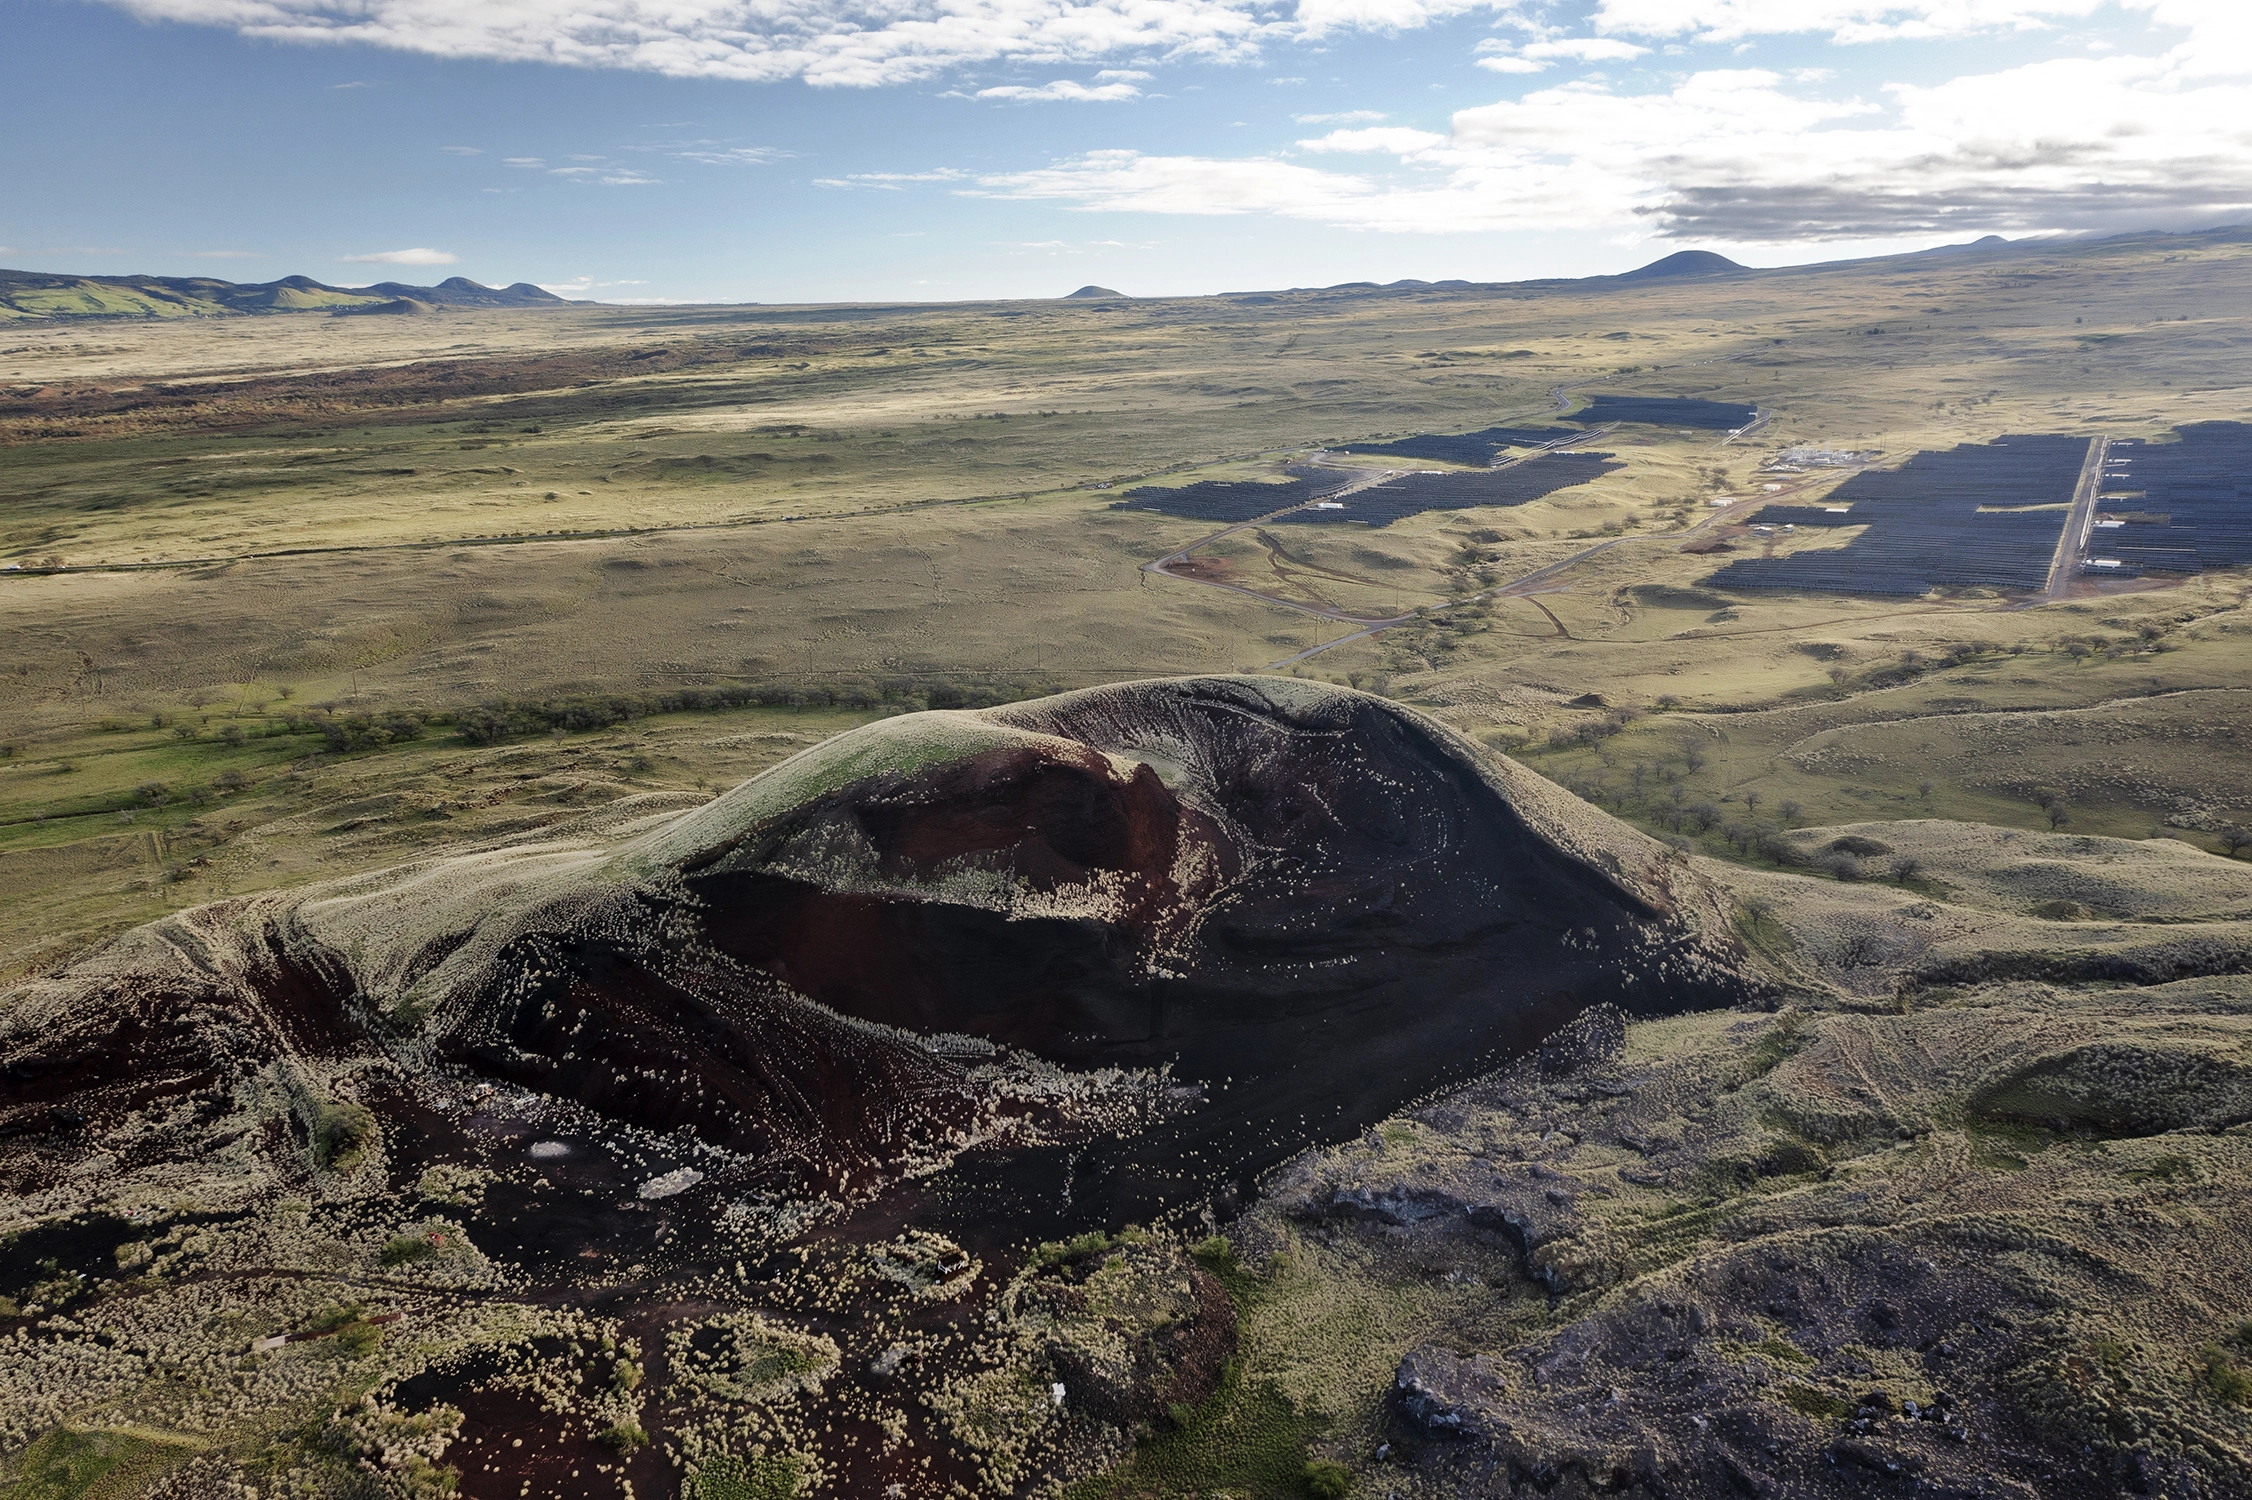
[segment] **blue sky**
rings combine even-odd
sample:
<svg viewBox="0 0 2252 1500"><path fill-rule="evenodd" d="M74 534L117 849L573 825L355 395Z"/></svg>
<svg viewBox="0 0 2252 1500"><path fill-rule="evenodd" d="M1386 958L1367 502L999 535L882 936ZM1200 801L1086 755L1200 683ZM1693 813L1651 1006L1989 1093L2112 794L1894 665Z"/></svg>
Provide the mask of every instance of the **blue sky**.
<svg viewBox="0 0 2252 1500"><path fill-rule="evenodd" d="M454 273L608 300L874 300L1056 295L1088 282L1162 295L1412 277L1495 280L1619 271L1686 247L1774 265L2004 235L2191 227L2252 220L2252 6L2197 0L1584 0L1558 4L1417 0L426 0L12 0L0 69L0 126L18 147L0 190L0 264L26 269L429 282Z"/></svg>

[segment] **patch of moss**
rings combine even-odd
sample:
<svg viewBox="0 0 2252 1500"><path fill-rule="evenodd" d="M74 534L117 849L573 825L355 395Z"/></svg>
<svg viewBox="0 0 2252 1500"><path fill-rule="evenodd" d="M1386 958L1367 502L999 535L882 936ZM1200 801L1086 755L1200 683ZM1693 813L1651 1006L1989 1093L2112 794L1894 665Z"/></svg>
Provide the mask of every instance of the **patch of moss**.
<svg viewBox="0 0 2252 1500"><path fill-rule="evenodd" d="M1843 1400L1811 1386L1793 1383L1782 1386L1778 1393L1784 1402L1804 1414L1817 1420L1841 1420L1853 1414L1854 1407Z"/></svg>
<svg viewBox="0 0 2252 1500"><path fill-rule="evenodd" d="M802 1465L791 1456L745 1458L722 1456L700 1462L692 1469L682 1487L683 1500L789 1500L797 1494L803 1479Z"/></svg>
<svg viewBox="0 0 2252 1500"><path fill-rule="evenodd" d="M1965 1121L1965 1133L1974 1163L1988 1169L2014 1172L2027 1169L2031 1159L2056 1142L2054 1134L2038 1127L1994 1121Z"/></svg>
<svg viewBox="0 0 2252 1500"><path fill-rule="evenodd" d="M188 1449L137 1435L56 1427L25 1448L11 1475L0 1483L0 1492L10 1500L78 1500L87 1496L134 1493L148 1480L187 1455Z"/></svg>
<svg viewBox="0 0 2252 1500"><path fill-rule="evenodd" d="M1787 1006L1776 1014L1774 1022L1761 1036L1751 1050L1749 1064L1751 1077L1761 1077L1774 1070L1791 1052L1803 1029L1805 1016L1796 1006Z"/></svg>
<svg viewBox="0 0 2252 1500"><path fill-rule="evenodd" d="M363 1105L353 1102L320 1101L314 1105L309 1132L316 1163L339 1175L348 1176L356 1171L377 1134L377 1122L372 1112Z"/></svg>
<svg viewBox="0 0 2252 1500"><path fill-rule="evenodd" d="M436 1248L427 1235L407 1234L393 1237L386 1244L380 1256L381 1264L387 1267L397 1267L425 1259L436 1253Z"/></svg>
<svg viewBox="0 0 2252 1500"><path fill-rule="evenodd" d="M1106 1500L1110 1497L1230 1493L1248 1500L1302 1500L1310 1491L1310 1462L1306 1447L1323 1424L1296 1408L1273 1383L1250 1381L1240 1360L1229 1360L1213 1395L1169 1430L1142 1442L1123 1465L1079 1483L1067 1492L1068 1500Z"/></svg>
<svg viewBox="0 0 2252 1500"><path fill-rule="evenodd" d="M1738 904L1734 913L1734 925L1736 932L1753 954L1773 967L1783 967L1797 945L1788 928L1768 911L1748 905Z"/></svg>
<svg viewBox="0 0 2252 1500"><path fill-rule="evenodd" d="M2218 1400L2237 1406L2252 1406L2252 1377L2231 1360L2226 1350L2217 1344L2207 1344L2198 1353L2203 1366L2201 1379L2206 1390Z"/></svg>

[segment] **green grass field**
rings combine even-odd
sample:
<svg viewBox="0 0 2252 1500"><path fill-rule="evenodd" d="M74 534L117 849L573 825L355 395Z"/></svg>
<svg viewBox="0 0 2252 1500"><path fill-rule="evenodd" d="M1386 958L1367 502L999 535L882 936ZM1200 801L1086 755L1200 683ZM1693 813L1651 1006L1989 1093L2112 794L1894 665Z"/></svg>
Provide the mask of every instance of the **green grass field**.
<svg viewBox="0 0 2252 1500"><path fill-rule="evenodd" d="M390 860L487 826L423 814L457 787L581 785L574 798L723 785L868 714L968 692L1003 697L1131 677L1265 668L1349 633L1289 603L1418 620L1308 657L1289 670L1388 691L1654 829L1726 858L1760 858L1724 831L1819 823L1927 814L2047 827L2046 792L2076 830L2200 843L2252 818L2252 770L2240 745L2245 579L2106 586L2040 609L1978 589L1914 600L1725 594L1702 582L1727 556L1683 551L1679 533L1722 499L1762 496L1768 457L1795 443L1907 453L2024 430L2159 436L2177 421L2246 415L2239 348L2252 304L2248 246L2197 237L2130 239L1987 258L1905 259L1726 280L1082 304L455 311L428 318L49 319L12 325L0 361L0 592L0 854L21 892L0 921L7 971L45 964L175 904ZM1525 506L1421 514L1385 527L1267 526L1197 554L1202 574L1274 596L1272 602L1140 569L1216 527L1113 505L1136 482L1273 476L1310 447L1552 416L1559 390L1683 395L1757 403L1770 421L1745 439L1629 425L1590 443L1625 467ZM479 747L447 722L481 704L756 687L847 705L684 713ZM423 738L342 751L290 713L431 720ZM1536 594L1456 603L1578 555Z"/></svg>

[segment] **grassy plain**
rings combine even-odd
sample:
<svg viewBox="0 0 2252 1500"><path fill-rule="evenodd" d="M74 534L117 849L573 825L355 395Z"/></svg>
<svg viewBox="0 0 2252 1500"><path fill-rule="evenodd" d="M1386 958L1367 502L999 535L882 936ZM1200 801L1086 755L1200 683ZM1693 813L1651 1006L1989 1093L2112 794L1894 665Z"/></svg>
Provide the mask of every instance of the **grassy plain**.
<svg viewBox="0 0 2252 1500"><path fill-rule="evenodd" d="M1112 505L1133 481L1269 475L1316 445L1537 419L1587 389L1751 401L1770 419L1745 438L1627 426L1593 443L1625 468L1520 508L1427 513L1383 528L1280 526L1238 534L1211 561L1239 582L1362 614L1425 607L1418 623L1316 655L1294 670L1378 686L1715 855L1759 861L1724 831L1887 817L1941 815L2047 828L2038 792L2061 792L2072 830L2216 842L2252 812L2252 758L2241 746L2246 580L2232 575L2092 592L2043 608L1977 591L1915 600L1725 595L1700 583L1724 557L1683 552L1675 532L1722 498L1764 494L1763 462L1795 443L1909 452L2028 430L2157 437L2180 421L2245 417L2252 244L2223 235L1878 261L1730 279L1289 293L1253 298L887 307L493 310L381 319L321 315L12 324L0 338L0 560L23 566L0 582L0 853L12 898L0 908L0 974L47 964L165 908L524 827L621 791L724 786L826 732L951 691L1005 696L1129 677L1265 666L1347 633L1305 612L1139 569L1215 527ZM473 746L447 718L477 705L753 686L806 701L645 717ZM421 737L337 748L315 718L434 716ZM1444 607L1615 538L1534 596Z"/></svg>

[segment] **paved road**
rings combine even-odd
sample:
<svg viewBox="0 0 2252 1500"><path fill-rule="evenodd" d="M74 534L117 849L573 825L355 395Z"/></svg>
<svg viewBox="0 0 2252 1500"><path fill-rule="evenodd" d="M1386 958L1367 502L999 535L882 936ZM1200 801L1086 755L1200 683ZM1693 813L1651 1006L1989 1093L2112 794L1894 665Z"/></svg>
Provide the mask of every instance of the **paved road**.
<svg viewBox="0 0 2252 1500"><path fill-rule="evenodd" d="M2091 438L2071 507L2059 536L2045 589L2037 602L2052 603L2063 599L2077 571L2093 527L2095 502L2102 489L2102 479L2108 447L2108 437L2099 435Z"/></svg>

